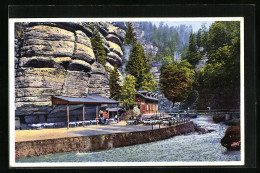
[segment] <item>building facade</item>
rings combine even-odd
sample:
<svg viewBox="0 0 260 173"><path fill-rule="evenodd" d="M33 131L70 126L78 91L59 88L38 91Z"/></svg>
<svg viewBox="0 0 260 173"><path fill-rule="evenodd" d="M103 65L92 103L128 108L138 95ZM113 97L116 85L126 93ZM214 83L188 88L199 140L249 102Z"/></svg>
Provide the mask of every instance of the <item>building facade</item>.
<svg viewBox="0 0 260 173"><path fill-rule="evenodd" d="M137 103L140 110L142 114L154 114L158 113L158 95L155 93L154 93L147 91L136 91L135 94L135 100Z"/></svg>

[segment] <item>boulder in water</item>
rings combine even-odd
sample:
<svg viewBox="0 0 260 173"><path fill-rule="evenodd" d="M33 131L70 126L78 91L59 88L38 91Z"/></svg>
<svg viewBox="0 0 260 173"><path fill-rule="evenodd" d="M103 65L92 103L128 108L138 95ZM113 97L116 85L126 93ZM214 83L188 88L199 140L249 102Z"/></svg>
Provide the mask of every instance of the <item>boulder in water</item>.
<svg viewBox="0 0 260 173"><path fill-rule="evenodd" d="M219 115L214 115L213 117L213 121L217 123L224 121L225 121L225 114L217 114Z"/></svg>
<svg viewBox="0 0 260 173"><path fill-rule="evenodd" d="M229 150L240 150L240 126L232 126L228 128L227 129L225 133L225 135L221 140L221 145L225 147Z"/></svg>
<svg viewBox="0 0 260 173"><path fill-rule="evenodd" d="M195 128L195 132L196 131L203 134L208 133L215 131L216 130L204 128L199 126L196 126Z"/></svg>

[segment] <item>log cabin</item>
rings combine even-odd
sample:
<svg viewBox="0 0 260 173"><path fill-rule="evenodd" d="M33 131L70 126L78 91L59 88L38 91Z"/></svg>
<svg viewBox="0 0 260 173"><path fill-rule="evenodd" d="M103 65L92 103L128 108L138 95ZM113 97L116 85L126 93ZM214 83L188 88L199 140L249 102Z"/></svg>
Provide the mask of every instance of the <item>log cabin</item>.
<svg viewBox="0 0 260 173"><path fill-rule="evenodd" d="M154 93L145 90L143 91L136 91L135 94L135 100L137 103L141 113L144 114L154 114L158 113L158 94Z"/></svg>

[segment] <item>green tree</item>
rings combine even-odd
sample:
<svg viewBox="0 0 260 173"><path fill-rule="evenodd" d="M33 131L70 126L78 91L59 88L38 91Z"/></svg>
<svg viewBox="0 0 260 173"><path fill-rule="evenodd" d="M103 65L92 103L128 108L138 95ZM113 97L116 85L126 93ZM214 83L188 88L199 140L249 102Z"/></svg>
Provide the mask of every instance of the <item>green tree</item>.
<svg viewBox="0 0 260 173"><path fill-rule="evenodd" d="M195 66L201 58L203 56L199 53L198 53L196 49L195 34L191 32L189 40L189 44L188 51L186 58L184 57L183 56L184 60L186 60L192 65L193 65L194 68Z"/></svg>
<svg viewBox="0 0 260 173"><path fill-rule="evenodd" d="M161 63L162 61L162 65L167 65L173 63L173 57L169 56L165 56L167 57L163 57Z"/></svg>
<svg viewBox="0 0 260 173"><path fill-rule="evenodd" d="M199 49L199 47L202 47L202 35L201 31L202 33L201 29L199 29L196 35L196 43Z"/></svg>
<svg viewBox="0 0 260 173"><path fill-rule="evenodd" d="M113 70L111 71L109 80L110 94L110 98L117 100L119 100L121 95L121 87L119 83L120 81L120 77L119 79L120 74L119 74L117 65L115 65Z"/></svg>
<svg viewBox="0 0 260 173"><path fill-rule="evenodd" d="M225 27L224 23L220 22L214 22L209 29L207 41L206 47L206 51L209 55L209 56L213 53L217 51L219 47L223 47L227 42L226 41L227 35L225 31Z"/></svg>
<svg viewBox="0 0 260 173"><path fill-rule="evenodd" d="M91 42L94 54L95 54L96 60L98 62L101 64L105 67L106 63L106 59L107 59L106 55L105 48L103 45L102 40L100 34L96 28L93 33L93 37L91 38Z"/></svg>
<svg viewBox="0 0 260 173"><path fill-rule="evenodd" d="M158 48L159 46L159 39L158 30L156 26L154 26L153 31L153 39L154 43Z"/></svg>
<svg viewBox="0 0 260 173"><path fill-rule="evenodd" d="M202 24L201 29L200 27L201 35L201 45L204 49L203 53L205 53L205 48L207 47L208 37L208 31L206 25L207 24Z"/></svg>
<svg viewBox="0 0 260 173"><path fill-rule="evenodd" d="M187 98L189 93L192 89L192 85L194 81L194 71L191 67L192 67L187 61L179 63L177 62L171 62L173 63L163 65L160 70L161 71L160 80L160 89L167 99L171 101L174 107L175 102L178 102L183 101Z"/></svg>
<svg viewBox="0 0 260 173"><path fill-rule="evenodd" d="M196 48L195 35L192 31L190 34L189 41L189 52L193 52L191 53L196 52Z"/></svg>
<svg viewBox="0 0 260 173"><path fill-rule="evenodd" d="M136 44L136 40L135 36L136 34L134 30L133 25L132 23L128 22L127 25L127 30L125 40L125 44L133 44L131 45Z"/></svg>
<svg viewBox="0 0 260 173"><path fill-rule="evenodd" d="M133 75L136 79L136 88L138 91L141 87L141 84L143 80L144 75L149 71L149 65L146 57L145 54L144 50L141 44L142 43L136 43L138 44L134 45L131 51L129 61L127 62L126 69L125 69L128 75L129 74Z"/></svg>
<svg viewBox="0 0 260 173"><path fill-rule="evenodd" d="M152 72L147 72L149 73L144 74L143 79L141 84L141 88L139 89L143 90L147 90L151 92L153 92L157 90L157 81L156 83L154 76L150 73Z"/></svg>
<svg viewBox="0 0 260 173"><path fill-rule="evenodd" d="M135 77L129 74L125 76L123 82L122 90L121 95L121 99L123 103L126 108L126 109L130 109L136 104L135 99Z"/></svg>
<svg viewBox="0 0 260 173"><path fill-rule="evenodd" d="M188 53L188 46L185 44L182 51L181 56L181 60L183 60L187 59Z"/></svg>
<svg viewBox="0 0 260 173"><path fill-rule="evenodd" d="M211 62L206 65L201 71L198 78L199 84L199 92L200 96L199 105L202 108L206 108L204 107L210 106L216 109L239 109L240 87L240 39L236 36L232 41L231 45L227 46L219 47L215 53L212 53Z"/></svg>

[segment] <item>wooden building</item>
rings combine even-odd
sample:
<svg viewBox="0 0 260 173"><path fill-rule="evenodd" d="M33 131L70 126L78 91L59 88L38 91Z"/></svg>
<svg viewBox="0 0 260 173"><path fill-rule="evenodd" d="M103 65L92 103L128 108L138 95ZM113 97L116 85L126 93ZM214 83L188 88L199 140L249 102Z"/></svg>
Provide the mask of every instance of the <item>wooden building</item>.
<svg viewBox="0 0 260 173"><path fill-rule="evenodd" d="M117 109L117 116L118 114L118 107L119 101L111 99L97 95L93 94L88 94L87 97L76 97L58 96L52 96L51 101L52 99L52 105L67 105L67 128L69 128L70 117L69 114L69 109L70 105L82 105L82 115L83 127L85 121L88 117L88 115L85 115L85 111L86 105L90 105L96 108L96 115L95 120L96 118L96 125L98 122L99 106L100 108L102 104L106 104L109 107L108 105L117 105L116 111ZM109 118L109 110L108 112L105 116L107 117L105 118ZM118 118L117 121L118 123Z"/></svg>
<svg viewBox="0 0 260 173"><path fill-rule="evenodd" d="M147 91L136 91L135 94L135 100L137 103L140 110L142 114L154 114L158 113L158 95L155 93L154 93Z"/></svg>

